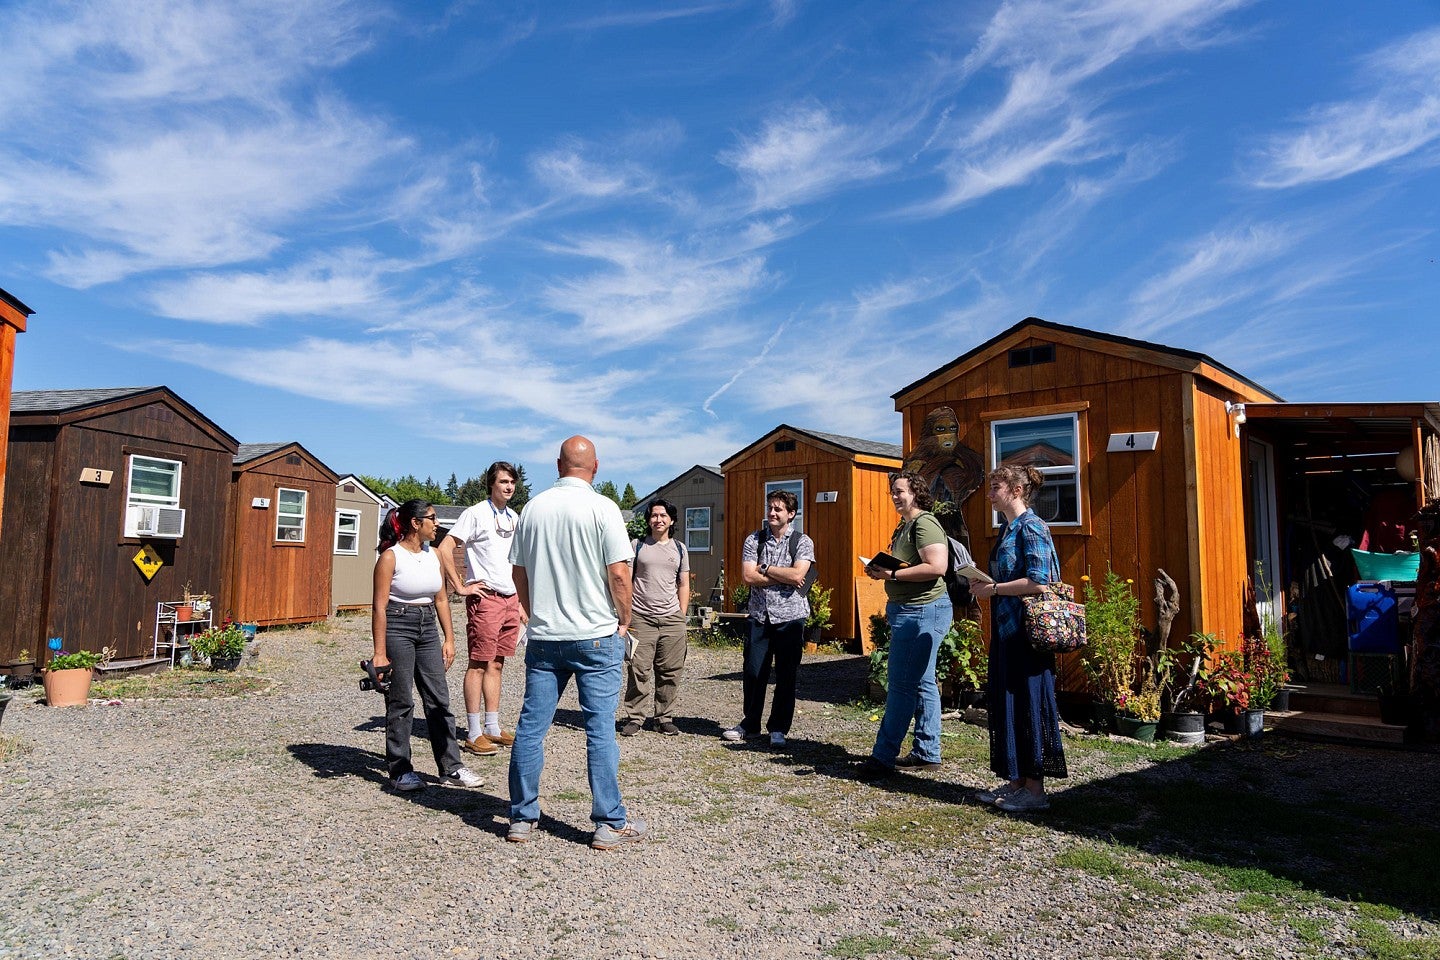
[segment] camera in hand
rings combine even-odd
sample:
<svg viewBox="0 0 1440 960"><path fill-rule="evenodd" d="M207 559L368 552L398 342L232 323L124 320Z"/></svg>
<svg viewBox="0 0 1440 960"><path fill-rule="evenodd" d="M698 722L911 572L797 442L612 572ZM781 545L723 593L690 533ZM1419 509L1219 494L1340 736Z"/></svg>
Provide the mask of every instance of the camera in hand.
<svg viewBox="0 0 1440 960"><path fill-rule="evenodd" d="M360 665L367 675L359 680L359 688L363 691L374 690L383 694L388 692L393 666L387 665L377 668L373 664L372 660L360 660Z"/></svg>

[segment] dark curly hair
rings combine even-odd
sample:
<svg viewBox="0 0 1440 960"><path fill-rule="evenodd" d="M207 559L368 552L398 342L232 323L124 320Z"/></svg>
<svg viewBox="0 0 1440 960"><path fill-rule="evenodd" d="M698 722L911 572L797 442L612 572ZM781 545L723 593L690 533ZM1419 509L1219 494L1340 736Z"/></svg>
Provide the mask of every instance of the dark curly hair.
<svg viewBox="0 0 1440 960"><path fill-rule="evenodd" d="M929 511L933 509L935 500L927 482L917 471L905 470L889 474L889 483L891 487L899 480L905 480L911 493L914 494L916 506L923 511Z"/></svg>

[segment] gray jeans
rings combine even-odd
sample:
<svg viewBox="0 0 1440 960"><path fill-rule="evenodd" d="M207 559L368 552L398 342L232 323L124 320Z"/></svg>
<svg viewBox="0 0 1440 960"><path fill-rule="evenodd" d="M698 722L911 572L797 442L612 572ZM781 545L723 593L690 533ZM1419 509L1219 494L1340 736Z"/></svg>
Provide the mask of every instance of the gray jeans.
<svg viewBox="0 0 1440 960"><path fill-rule="evenodd" d="M626 719L644 723L652 714L658 720L673 720L673 712L688 651L684 613L679 611L667 617L652 618L636 613L632 620L631 631L636 641L636 652L627 665L627 685L623 712Z"/></svg>
<svg viewBox="0 0 1440 960"><path fill-rule="evenodd" d="M442 652L443 641L433 604L409 605L390 602L386 608L386 653L394 669L386 699L386 755L389 774L392 780L412 770L411 746L414 706L414 687L419 689L425 713L428 735L439 773L445 776L462 766L455 734L455 721L451 712Z"/></svg>

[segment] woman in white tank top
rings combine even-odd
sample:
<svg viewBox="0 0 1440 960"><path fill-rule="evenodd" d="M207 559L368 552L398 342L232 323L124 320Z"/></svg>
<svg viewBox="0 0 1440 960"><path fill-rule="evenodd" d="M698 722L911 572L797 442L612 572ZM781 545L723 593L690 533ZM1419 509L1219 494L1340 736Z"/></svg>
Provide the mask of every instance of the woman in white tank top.
<svg viewBox="0 0 1440 960"><path fill-rule="evenodd" d="M426 786L412 766L410 745L415 687L421 694L429 737L442 781L466 787L479 787L484 781L461 764L445 674L456 656L449 604L438 558L430 546L437 532L435 509L429 502L413 499L390 511L381 526L372 598L373 668L390 670L386 701L386 760L392 788L405 792Z"/></svg>

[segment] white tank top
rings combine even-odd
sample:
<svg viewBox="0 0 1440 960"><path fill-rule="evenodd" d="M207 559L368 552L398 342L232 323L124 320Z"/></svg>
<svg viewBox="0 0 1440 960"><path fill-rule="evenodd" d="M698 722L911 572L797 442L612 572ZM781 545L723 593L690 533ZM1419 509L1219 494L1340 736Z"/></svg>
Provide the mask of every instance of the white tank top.
<svg viewBox="0 0 1440 960"><path fill-rule="evenodd" d="M392 602L415 605L420 604L433 604L436 593L441 589L443 582L441 569L437 554L427 545L418 553L413 553L397 543L389 549L395 556L395 568L390 587L389 598Z"/></svg>

